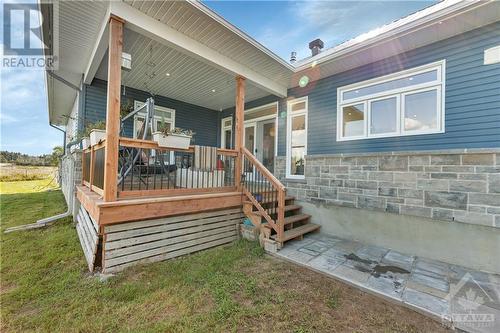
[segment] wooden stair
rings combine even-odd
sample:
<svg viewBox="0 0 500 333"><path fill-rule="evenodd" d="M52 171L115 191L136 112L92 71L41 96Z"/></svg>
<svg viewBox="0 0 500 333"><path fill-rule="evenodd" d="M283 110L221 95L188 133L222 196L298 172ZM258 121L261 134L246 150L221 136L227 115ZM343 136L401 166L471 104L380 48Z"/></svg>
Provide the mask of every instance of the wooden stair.
<svg viewBox="0 0 500 333"><path fill-rule="evenodd" d="M267 230L266 234L270 235L270 238L281 242L282 243L294 239L301 239L304 234L318 230L321 226L310 222L311 218L311 215L302 213L302 206L294 203L295 198L291 196L286 196L285 199L286 205L284 206L285 216L284 220L285 230L282 241L277 239L277 234L273 233L273 229L263 217L263 213L256 208L250 200L244 200L244 211L246 215L255 226L260 228L261 226ZM268 208L278 205L276 200L267 199L258 203L267 211L273 212L273 210ZM274 214L269 214L274 218Z"/></svg>
<svg viewBox="0 0 500 333"><path fill-rule="evenodd" d="M318 230L320 226L310 222L312 216L302 213L302 206L294 203L295 199L293 196L287 196L285 186L246 148L242 146L242 165L244 165L246 170L253 170L253 177L242 176L242 191L245 197L243 201L243 212L255 227L257 232L260 233L259 239L264 248L268 241L274 243L271 239L275 240L277 244L277 249L281 248L286 241L294 239L301 239L304 234Z"/></svg>

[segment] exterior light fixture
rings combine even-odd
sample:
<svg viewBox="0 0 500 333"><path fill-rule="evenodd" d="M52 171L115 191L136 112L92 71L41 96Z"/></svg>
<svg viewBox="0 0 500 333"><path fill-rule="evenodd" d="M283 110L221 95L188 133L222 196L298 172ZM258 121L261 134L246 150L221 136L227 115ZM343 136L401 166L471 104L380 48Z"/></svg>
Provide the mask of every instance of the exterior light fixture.
<svg viewBox="0 0 500 333"><path fill-rule="evenodd" d="M302 88L307 86L309 82L309 77L305 75L303 76L299 79L299 86Z"/></svg>

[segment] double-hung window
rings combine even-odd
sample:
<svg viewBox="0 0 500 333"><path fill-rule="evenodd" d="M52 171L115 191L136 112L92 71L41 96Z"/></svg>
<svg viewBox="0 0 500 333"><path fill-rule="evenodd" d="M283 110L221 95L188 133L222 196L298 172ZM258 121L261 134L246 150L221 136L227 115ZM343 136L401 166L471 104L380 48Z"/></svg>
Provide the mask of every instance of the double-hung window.
<svg viewBox="0 0 500 333"><path fill-rule="evenodd" d="M287 109L287 150L286 173L287 178L304 179L305 160L305 156L307 152L307 120L308 100L306 96L302 98L293 100L288 102Z"/></svg>
<svg viewBox="0 0 500 333"><path fill-rule="evenodd" d="M341 141L382 137L389 137L409 135L439 133L444 132L444 90L445 60L392 74L382 77L338 88L337 93L337 108L338 112L337 123L337 140Z"/></svg>

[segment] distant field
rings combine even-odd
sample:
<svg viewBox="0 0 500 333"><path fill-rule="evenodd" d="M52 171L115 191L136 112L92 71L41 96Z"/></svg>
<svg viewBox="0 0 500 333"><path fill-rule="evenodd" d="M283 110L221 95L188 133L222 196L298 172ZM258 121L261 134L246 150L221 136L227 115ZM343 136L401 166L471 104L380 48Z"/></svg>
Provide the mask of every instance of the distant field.
<svg viewBox="0 0 500 333"><path fill-rule="evenodd" d="M28 181L33 180L41 180L54 177L57 171L57 167L33 166L23 166L15 165L7 163L0 163L0 182Z"/></svg>

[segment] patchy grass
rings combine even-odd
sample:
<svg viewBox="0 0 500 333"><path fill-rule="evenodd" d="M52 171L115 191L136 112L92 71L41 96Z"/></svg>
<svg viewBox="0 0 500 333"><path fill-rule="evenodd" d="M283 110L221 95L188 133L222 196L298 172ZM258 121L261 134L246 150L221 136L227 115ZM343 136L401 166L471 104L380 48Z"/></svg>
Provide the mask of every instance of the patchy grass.
<svg viewBox="0 0 500 333"><path fill-rule="evenodd" d="M31 180L42 180L48 178L53 178L57 172L57 167L35 166L21 166L12 164L2 163L0 165L0 182L30 181Z"/></svg>
<svg viewBox="0 0 500 333"><path fill-rule="evenodd" d="M240 241L230 246L217 248L174 260L131 268L103 282L88 273L72 222L67 218L45 229L2 234L1 272L1 332L111 332L120 331L143 332L221 332L234 331L249 332L435 332L446 331L440 325L410 310L397 306L306 269L268 257L255 243ZM62 195L59 191L1 194L1 229L33 221L65 210Z"/></svg>

